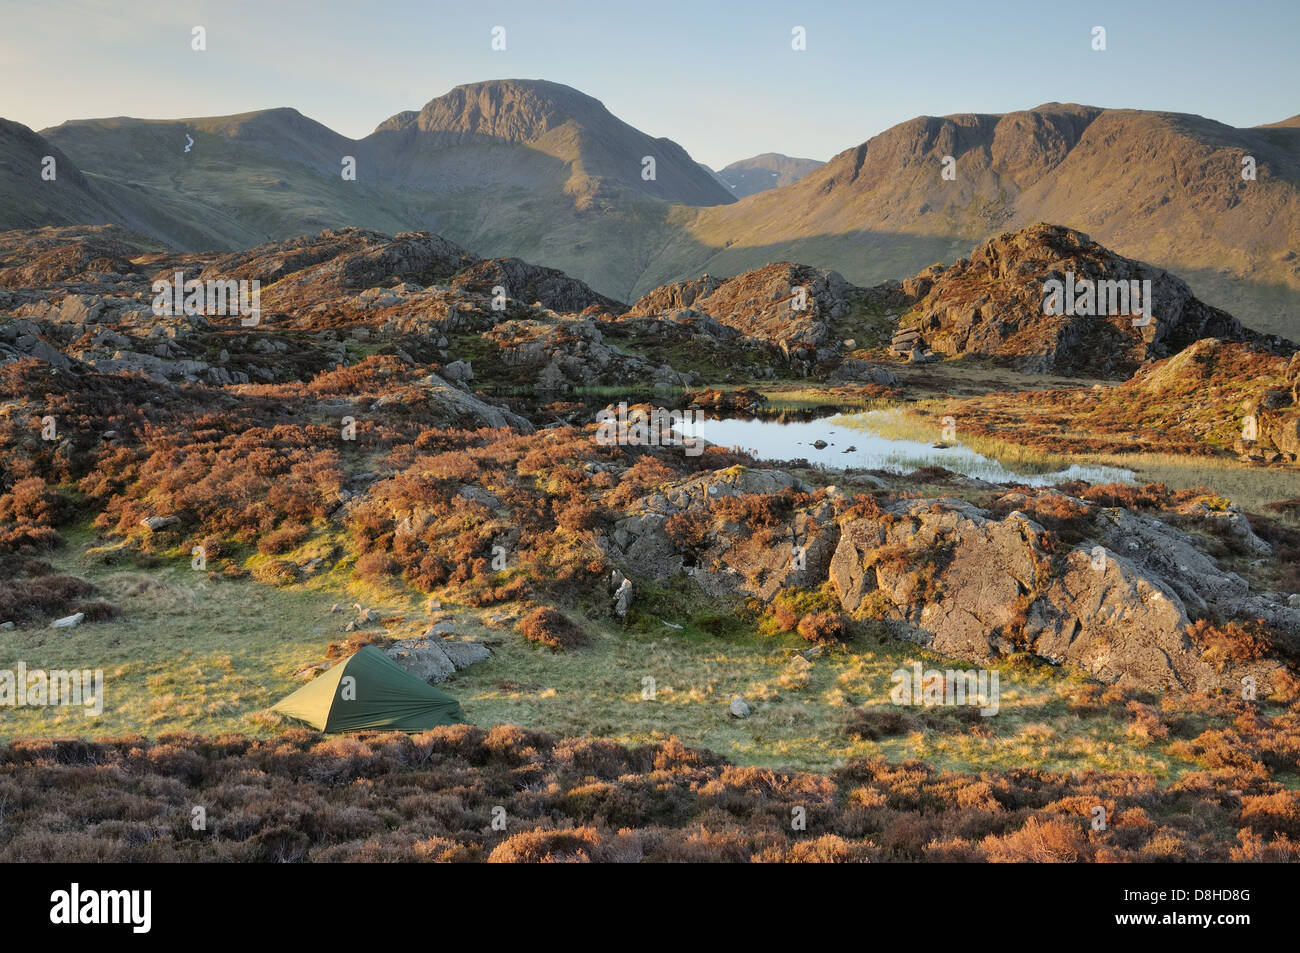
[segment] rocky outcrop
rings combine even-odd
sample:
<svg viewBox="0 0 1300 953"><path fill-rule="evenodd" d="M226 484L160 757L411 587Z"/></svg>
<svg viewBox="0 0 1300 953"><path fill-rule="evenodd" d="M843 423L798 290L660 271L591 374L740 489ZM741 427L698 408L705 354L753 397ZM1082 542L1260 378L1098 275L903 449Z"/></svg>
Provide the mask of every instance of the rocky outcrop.
<svg viewBox="0 0 1300 953"><path fill-rule="evenodd" d="M1196 299L1184 281L1159 268L1115 254L1074 229L1040 223L990 239L950 267L934 266L917 276L915 288L921 296L900 323L902 330L914 331L928 348L946 355L1000 359L1026 372L1128 378L1142 363L1167 357L1207 336L1239 341L1258 338L1230 315ZM1050 290L1046 283L1055 280L1067 287L1071 275L1076 291L1070 311L1090 281L1095 292L1108 282L1123 283L1123 298L1116 297L1109 314L1098 293L1083 313L1044 313ZM1130 295L1132 282L1150 282L1150 324L1145 323Z"/></svg>
<svg viewBox="0 0 1300 953"><path fill-rule="evenodd" d="M62 370L68 370L74 363L66 356L42 337L43 329L38 322L18 320L0 324L0 363L6 363L26 357L33 357Z"/></svg>
<svg viewBox="0 0 1300 953"><path fill-rule="evenodd" d="M1243 408L1245 416L1254 420L1252 439L1247 439L1248 431L1244 431L1237 449L1244 459L1273 463L1277 462L1300 463L1300 351L1292 356L1284 372L1280 387L1266 391L1260 398L1249 400Z"/></svg>
<svg viewBox="0 0 1300 953"><path fill-rule="evenodd" d="M432 373L408 385L396 388L378 398L371 406L372 411L392 404L427 415L428 420L441 426L480 427L510 427L529 433L535 428L527 419L507 409L490 404L470 393L454 386L437 375Z"/></svg>
<svg viewBox="0 0 1300 953"><path fill-rule="evenodd" d="M1278 659L1244 660L1225 669L1203 658L1203 649L1189 638L1189 611L1200 617L1210 608L1227 617L1254 611L1244 579L1220 569L1214 559L1195 548L1191 536L1156 519L1114 508L1096 512L1097 538L1054 555L1044 545L1061 548L1039 524L1017 509L1000 519L966 502L902 501L878 517L844 524L829 576L846 610L897 620L899 633L936 651L974 662L1024 650L1051 662L1076 667L1101 680L1156 689L1204 691L1238 688L1241 676L1253 673L1262 683L1279 686L1284 663ZM1284 620L1286 632L1300 633L1300 615Z"/></svg>
<svg viewBox="0 0 1300 953"><path fill-rule="evenodd" d="M537 304L554 311L576 313L592 308L615 314L627 309L622 303L595 292L583 282L556 269L533 265L516 258L494 258L475 263L459 272L450 283L454 289L493 297L496 288L502 288L506 297Z"/></svg>
<svg viewBox="0 0 1300 953"><path fill-rule="evenodd" d="M830 579L847 613L875 612L903 623L903 631L911 638L942 653L965 658L987 658L1011 649L1026 597L1037 589L1039 577L1049 571L1036 536L1042 529L1018 512L1004 520L992 520L974 506L953 499L909 501L895 505L880 517L853 520L841 525L841 538L830 564Z"/></svg>
<svg viewBox="0 0 1300 953"><path fill-rule="evenodd" d="M449 278L478 259L450 241L424 231L401 233L391 237L376 231L355 228L325 229L318 234L269 243L244 251L215 258L199 274L200 279L258 279L263 286L262 307L268 311L307 310L329 296L341 293L354 294L388 281L413 281L425 285Z"/></svg>
<svg viewBox="0 0 1300 953"><path fill-rule="evenodd" d="M689 381L667 364L655 365L638 355L630 354L606 342L600 328L591 320L535 311L536 318L505 321L484 332L483 337L499 349L498 360L513 370L512 379L520 381L530 378L543 388L556 389L578 384L623 383L631 381L669 386L682 386Z"/></svg>
<svg viewBox="0 0 1300 953"><path fill-rule="evenodd" d="M11 232L16 247L0 251L8 280L45 283L0 292L0 304L17 320L0 321L0 364L33 356L62 370L90 368L102 374L142 375L156 382L199 383L218 387L309 379L321 372L356 363L358 347L395 355L408 364L442 366L451 383L533 383L550 389L634 381L682 387L689 380L664 362L651 361L605 340L601 328L626 308L559 271L508 258L483 261L438 236L419 231L390 236L366 229L340 228L227 254L142 253L124 262L129 245L94 232L34 236ZM169 314L170 307L155 314L153 280L175 282L178 272L183 280L260 282L260 311L256 324L242 324L245 315ZM449 406L454 414L482 415L482 407ZM111 273L86 270L98 266L124 268ZM494 291L505 287L504 307ZM482 335L486 349L471 339Z"/></svg>
<svg viewBox="0 0 1300 953"><path fill-rule="evenodd" d="M1098 679L1152 690L1239 691L1242 677L1253 676L1266 693L1293 685L1285 657L1300 648L1300 610L1258 593L1199 546L1197 534L1146 514L1093 505L1051 491L1003 494L992 511L954 498L900 500L882 509L857 507L836 489L814 496L788 473L738 469L693 477L636 501L606 541L608 553L631 573L663 581L682 571L717 600L744 595L769 602L786 587L816 587L828 581L847 615L882 620L898 636L954 658L983 663L1020 652L1078 669ZM1273 653L1222 658L1195 637L1194 619L1264 620L1273 634ZM1262 554L1268 544L1255 535L1242 513L1193 503L1169 517L1232 543L1242 551ZM752 495L767 498L769 514L784 496L788 512L778 524L750 525L744 506L717 506L719 500ZM1034 510L1058 511L1063 503L1078 513L1080 542L1069 543L1033 518Z"/></svg>
<svg viewBox="0 0 1300 953"><path fill-rule="evenodd" d="M691 279L669 283L656 288L640 298L632 305L628 312L628 317L646 316L679 309L693 309L697 300L705 299L720 287L726 279L705 274L698 279ZM707 313L702 309L695 309L702 313Z"/></svg>
<svg viewBox="0 0 1300 953"><path fill-rule="evenodd" d="M748 377L770 376L773 363L803 375L892 386L897 383L890 371L860 358L841 359L841 354L857 347L853 340L840 341L834 332L836 323L851 316L858 300L876 303L873 293L855 288L835 272L782 262L725 279L709 276L663 285L639 299L618 321L618 328L635 336L638 346L650 346L689 343L692 353L706 354L721 367L740 367Z"/></svg>
<svg viewBox="0 0 1300 953"><path fill-rule="evenodd" d="M1069 552L1044 591L1030 604L1024 624L1024 645L1035 654L1056 664L1069 664L1100 680L1149 689L1211 691L1233 685L1199 657L1200 653L1186 634L1189 622L1184 605L1170 588L1126 560L1110 554L1099 560L1088 550L1078 549Z"/></svg>
<svg viewBox="0 0 1300 953"><path fill-rule="evenodd" d="M456 672L491 657L491 651L479 642L444 640L435 637L423 636L415 638L396 641L386 650L386 654L406 670L427 682L443 682Z"/></svg>
<svg viewBox="0 0 1300 953"><path fill-rule="evenodd" d="M668 519L688 511L709 510L713 503L721 499L751 495L769 495L808 489L802 482L782 471L736 467L722 471L715 471L676 483L633 503L625 517L616 521L612 533L603 540L607 549L636 576L663 582L689 566L696 578L707 591L725 593L734 591L733 585L752 586L746 576L748 570L775 571L782 579L786 576L791 553L789 540L783 549L738 539L748 528L733 523L711 522L708 528L713 550L703 554L681 552L667 533ZM701 567L716 562L720 573L715 575ZM720 562L711 557L726 556Z"/></svg>
<svg viewBox="0 0 1300 953"><path fill-rule="evenodd" d="M138 270L133 261L150 242L118 226L102 225L98 226L72 226L0 233L0 288L44 288L83 281L96 282L115 276L128 275Z"/></svg>
<svg viewBox="0 0 1300 953"><path fill-rule="evenodd" d="M829 376L831 381L848 381L863 382L891 387L898 385L898 378L890 371L881 365L855 358L848 358L839 363Z"/></svg>
<svg viewBox="0 0 1300 953"><path fill-rule="evenodd" d="M680 308L690 308L740 332L745 337L778 348L788 357L792 353L812 359L816 351L830 340L830 322L851 313L853 287L835 272L784 262L747 272L730 279L718 279L707 275L698 280L673 283L659 288L638 300L629 310L629 316L651 315Z"/></svg>
<svg viewBox="0 0 1300 953"><path fill-rule="evenodd" d="M1093 524L1096 540L1106 547L1108 553L1118 554L1150 576L1161 579L1196 616L1203 615L1212 605L1229 613L1248 595L1249 587L1245 580L1234 573L1221 571L1216 561L1195 546L1192 537L1160 520L1120 508L1103 508L1096 513Z"/></svg>

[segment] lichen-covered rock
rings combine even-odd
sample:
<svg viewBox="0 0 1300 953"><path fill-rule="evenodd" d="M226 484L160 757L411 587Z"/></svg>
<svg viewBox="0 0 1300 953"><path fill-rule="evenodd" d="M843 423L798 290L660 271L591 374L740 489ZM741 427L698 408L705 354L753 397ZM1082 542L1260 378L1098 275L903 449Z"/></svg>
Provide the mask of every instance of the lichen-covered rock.
<svg viewBox="0 0 1300 953"><path fill-rule="evenodd" d="M472 394L451 385L436 374L431 373L407 386L395 388L383 395L370 406L374 410L391 404L420 409L442 425L462 426L511 427L528 433L534 429L532 424L524 418L507 409L490 404Z"/></svg>
<svg viewBox="0 0 1300 953"><path fill-rule="evenodd" d="M1168 357L1200 339L1210 337L1238 340L1258 339L1230 315L1195 298L1184 281L1159 268L1115 254L1079 232L1062 226L1038 224L989 239L953 266L927 269L911 286L922 297L900 325L917 330L927 348L951 356L1001 357L1024 372L1127 377L1145 361ZM1151 281L1151 323L1135 326L1132 314L1045 314L1046 280L1065 280L1068 272L1077 281Z"/></svg>
<svg viewBox="0 0 1300 953"><path fill-rule="evenodd" d="M1103 681L1153 688L1208 689L1197 677L1198 660L1186 632L1189 621L1181 600L1170 588L1147 576L1125 558L1111 555L1099 565L1090 552L1079 548L1069 553L1045 591L1034 600L1025 623L1024 643L1033 653L1054 663L1074 666Z"/></svg>
<svg viewBox="0 0 1300 953"><path fill-rule="evenodd" d="M719 506L720 499L764 500L765 513L787 492L798 494L808 489L785 472L737 468L684 480L641 498L617 524L606 551L630 572L662 581L684 571L702 591L719 600L744 596L770 601L787 587L814 588L828 581L847 615L884 621L896 635L951 657L982 663L1019 652L1078 669L1098 679L1152 690L1239 691L1242 677L1254 677L1265 696L1294 684L1285 658L1300 651L1300 610L1250 587L1196 544L1203 538L1153 516L1093 505L1052 490L1008 493L996 501L997 512L957 499L903 499L882 508L858 508L840 491L789 497L783 525L750 525L747 506ZM1223 619L1262 620L1272 646L1266 653L1217 654L1194 637L1193 620L1211 615ZM1255 536L1243 514L1208 515L1193 506L1170 516L1209 529L1249 551ZM1038 510L1078 513L1075 531L1088 537L1070 546L1031 515ZM675 531L669 520L689 516Z"/></svg>
<svg viewBox="0 0 1300 953"><path fill-rule="evenodd" d="M512 379L521 382L529 377L549 390L571 385L607 384L634 381L680 386L686 383L686 378L666 365L655 365L638 355L628 353L606 342L594 321L535 310L526 318L516 318L500 322L485 332L482 337L498 349L498 359L512 371Z"/></svg>
<svg viewBox="0 0 1300 953"><path fill-rule="evenodd" d="M456 671L456 667L443 649L441 641L436 639L419 638L403 640L396 642L386 650L386 654L410 673L427 682L436 682L444 680Z"/></svg>
<svg viewBox="0 0 1300 953"><path fill-rule="evenodd" d="M902 623L900 633L939 652L960 657L986 659L1010 649L1027 601L1048 569L1047 559L1036 539L1043 529L1020 513L997 521L970 504L943 498L936 501L907 501L890 508L879 519L860 519L842 525L840 540L830 566L830 578L846 611L879 614Z"/></svg>
<svg viewBox="0 0 1300 953"><path fill-rule="evenodd" d="M492 653L488 647L478 642L453 640L444 640L441 644L443 652L452 663L457 670L461 670L490 658Z"/></svg>
<svg viewBox="0 0 1300 953"><path fill-rule="evenodd" d="M832 381L854 381L867 382L885 386L894 386L898 384L898 379L892 372L878 364L854 358L850 358L842 361L829 376Z"/></svg>
<svg viewBox="0 0 1300 953"><path fill-rule="evenodd" d="M556 269L533 265L516 258L496 258L481 261L469 266L457 274L450 284L453 288L493 297L496 288L503 288L505 296L527 303L538 302L546 308L559 312L578 313L590 308L615 314L626 310L626 305L597 293L584 283Z"/></svg>
<svg viewBox="0 0 1300 953"><path fill-rule="evenodd" d="M395 641L385 653L405 669L426 682L442 682L458 671L489 658L491 653L487 647L475 642L445 640L435 637L423 637Z"/></svg>
<svg viewBox="0 0 1300 953"><path fill-rule="evenodd" d="M1165 581L1178 595L1195 615L1203 615L1211 605L1230 611L1234 604L1246 596L1249 590L1247 582L1235 573L1222 571L1215 560L1198 549L1190 536L1157 519L1120 508L1103 508L1095 515L1098 540L1148 573Z"/></svg>
<svg viewBox="0 0 1300 953"><path fill-rule="evenodd" d="M747 339L777 348L787 357L796 356L806 361L817 348L831 341L830 323L851 313L853 287L837 273L782 261L723 280L708 276L692 281L678 282L660 287L635 302L627 313L631 317L651 315L688 307L734 329Z"/></svg>

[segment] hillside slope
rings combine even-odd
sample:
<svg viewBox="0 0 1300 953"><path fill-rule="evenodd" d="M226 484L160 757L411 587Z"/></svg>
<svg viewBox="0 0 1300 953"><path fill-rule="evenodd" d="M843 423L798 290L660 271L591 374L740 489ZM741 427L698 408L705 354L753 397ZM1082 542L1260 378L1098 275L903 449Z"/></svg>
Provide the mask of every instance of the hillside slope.
<svg viewBox="0 0 1300 953"><path fill-rule="evenodd" d="M1002 231L1039 221L1056 221L1084 231L1121 254L1146 260L1185 276L1197 294L1260 330L1294 336L1300 317L1300 169L1300 130L1286 124L1240 130L1196 116L1053 103L1015 114L917 117L838 155L793 185L755 195L730 206L699 210L677 221L691 239L666 248L637 286L641 291L690 271L728 274L787 257L838 270L856 284L869 284L968 253L974 244ZM1241 160L1246 154L1256 159L1257 180L1243 181ZM941 178L944 156L952 156L954 179Z"/></svg>
<svg viewBox="0 0 1300 953"><path fill-rule="evenodd" d="M418 110L398 113L362 140L350 140L287 108L224 117L167 121L118 118L70 122L43 132L50 145L82 169L87 189L67 208L47 207L25 190L11 191L4 225L67 224L71 209L84 208L89 221L114 221L184 248L234 249L327 227L356 226L389 231L428 229L465 245L561 268L611 298L630 301L665 283L710 274L726 276L786 259L835 270L862 286L966 255L976 244L1009 229L1047 220L1086 232L1113 250L1184 276L1197 296L1259 330L1296 338L1300 311L1300 130L1294 119L1242 130L1196 116L1054 103L1015 113L917 117L848 150L790 183L733 201L728 189L670 140L652 138L614 117L598 100L558 83L503 80L457 87ZM773 157L760 156L734 165L771 179ZM357 159L356 181L339 176L343 155ZM1243 157L1255 159L1256 179L1242 180ZM642 178L644 157L655 158L655 178Z"/></svg>
<svg viewBox="0 0 1300 953"><path fill-rule="evenodd" d="M146 190L86 173L60 148L26 126L0 118L0 230L52 226L119 224L151 235L175 246L203 246L220 237L207 227L206 221L187 214L167 193L152 195ZM46 156L53 158L54 179L46 179L42 176Z"/></svg>
<svg viewBox="0 0 1300 953"><path fill-rule="evenodd" d="M733 198L674 141L650 137L613 116L599 101L563 85L541 81L503 80L458 87L416 112L399 113L362 140L350 140L292 109L270 109L231 116L167 120L119 118L71 121L43 132L50 142L78 161L103 192L136 195L143 214L100 213L96 221L115 221L184 249L233 250L325 228L354 226L391 232L428 228L472 248L489 248L584 275L593 286L615 298L627 297L650 257L673 237L665 222L675 204L730 203ZM70 220L33 206L10 225L65 224ZM342 179L344 156L355 158L356 180ZM641 177L646 155L655 158L654 179Z"/></svg>

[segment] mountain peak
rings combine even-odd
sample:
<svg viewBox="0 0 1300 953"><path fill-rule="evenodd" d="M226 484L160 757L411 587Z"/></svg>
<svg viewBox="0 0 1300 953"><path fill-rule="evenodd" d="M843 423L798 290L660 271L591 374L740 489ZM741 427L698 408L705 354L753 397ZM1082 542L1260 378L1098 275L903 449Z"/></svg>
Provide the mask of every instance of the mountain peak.
<svg viewBox="0 0 1300 953"><path fill-rule="evenodd" d="M544 80L503 79L461 85L430 101L419 111L403 111L377 126L376 132L414 128L424 132L454 133L471 136L485 136L511 143L526 143L534 141L553 129L570 121L589 126L617 120L600 101L569 86Z"/></svg>
<svg viewBox="0 0 1300 953"><path fill-rule="evenodd" d="M733 162L718 171L708 170L713 177L730 190L736 198L743 198L760 192L782 187L793 183L822 165L821 161L812 159L791 157L780 153L769 152Z"/></svg>
<svg viewBox="0 0 1300 953"><path fill-rule="evenodd" d="M481 178L484 173L480 161L457 161L454 169L440 163L458 149L493 148L493 170L502 186L518 185L537 176L558 176L562 192L573 199L581 210L601 207L596 197L607 187L620 187L669 201L700 206L729 203L734 200L712 176L696 165L682 147L668 138L650 136L613 115L600 101L567 85L543 80L503 79L461 85L427 103L419 112L405 111L382 123L366 141L390 168L401 169L408 182L427 180L430 175ZM501 146L519 147L509 162Z"/></svg>

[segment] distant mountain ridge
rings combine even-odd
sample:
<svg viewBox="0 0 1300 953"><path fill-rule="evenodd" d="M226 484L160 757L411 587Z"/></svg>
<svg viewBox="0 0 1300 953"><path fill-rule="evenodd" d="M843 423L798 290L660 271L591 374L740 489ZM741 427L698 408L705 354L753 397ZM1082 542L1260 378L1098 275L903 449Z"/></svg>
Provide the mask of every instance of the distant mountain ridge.
<svg viewBox="0 0 1300 953"><path fill-rule="evenodd" d="M1300 117L1243 130L1192 115L1052 103L1015 113L917 117L843 152L791 182L734 201L729 189L671 140L651 138L611 115L598 100L558 83L505 79L457 87L416 111L397 113L362 140L351 140L290 109L174 121L121 119L71 121L37 135L12 122L0 127L0 155L13 156L32 185L12 187L0 212L0 227L112 220L184 249L235 249L323 228L352 225L390 232L426 228L459 243L560 268L614 299L630 300L663 283L709 273L726 276L786 258L834 270L861 286L963 256L988 237L1038 221L1060 222L1114 249L1184 276L1196 295L1261 330L1297 337L1300 307ZM41 141L60 152L81 175L45 185L37 177ZM769 156L732 165L782 175ZM356 159L356 182L340 178L342 156ZM1256 179L1241 178L1245 155L1255 160ZM642 176L644 157L654 158L654 177ZM954 175L940 176L947 155Z"/></svg>
<svg viewBox="0 0 1300 953"><path fill-rule="evenodd" d="M157 226L138 216L115 219L182 249L235 250L324 228L355 226L395 233L420 227L453 237L467 247L503 249L509 254L591 276L606 294L629 295L649 254L676 231L666 223L671 210L735 200L674 141L650 137L613 116L599 101L562 84L528 80L505 80L459 86L417 111L398 112L361 140L348 139L292 109L273 109L222 117L171 120L109 119L71 121L43 131L44 140L77 158L92 180L130 191L142 205L157 209ZM9 206L0 211L0 227L74 223L72 219L35 209L20 216ZM356 181L342 179L343 157L355 159Z"/></svg>
<svg viewBox="0 0 1300 953"><path fill-rule="evenodd" d="M765 153L734 162L716 172L706 166L711 175L727 188L733 197L740 198L792 184L823 164L820 160L792 157L777 153Z"/></svg>

